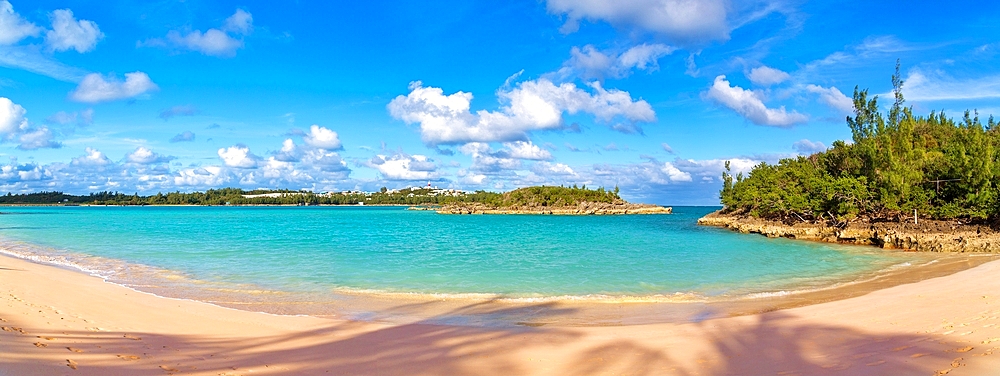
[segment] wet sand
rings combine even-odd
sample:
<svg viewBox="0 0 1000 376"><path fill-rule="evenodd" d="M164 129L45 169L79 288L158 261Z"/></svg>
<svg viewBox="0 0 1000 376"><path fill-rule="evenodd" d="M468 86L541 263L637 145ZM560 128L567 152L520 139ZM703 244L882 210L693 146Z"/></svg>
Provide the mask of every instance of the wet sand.
<svg viewBox="0 0 1000 376"><path fill-rule="evenodd" d="M474 302L437 316L406 323L369 322L320 317L273 315L226 308L199 302L166 298L135 291L78 272L4 256L0 260L0 374L135 375L191 374L216 375L272 374L358 374L579 375L602 374L672 375L784 374L821 375L858 374L931 375L946 372L951 375L991 375L1000 369L1000 260L949 275L890 287L842 300L750 315L687 322L613 326L571 326L543 325L538 321L506 328L439 324L435 317L460 316L464 313L504 315L506 307ZM572 315L575 308L554 301L518 306L540 318ZM424 303L401 302L387 310L407 310Z"/></svg>

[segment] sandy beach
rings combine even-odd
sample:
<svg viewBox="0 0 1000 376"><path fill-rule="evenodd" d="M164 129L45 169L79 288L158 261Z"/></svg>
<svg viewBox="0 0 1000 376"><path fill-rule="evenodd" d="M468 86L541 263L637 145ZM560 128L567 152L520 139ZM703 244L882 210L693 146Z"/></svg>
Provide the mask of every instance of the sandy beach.
<svg viewBox="0 0 1000 376"><path fill-rule="evenodd" d="M892 287L849 299L759 314L692 322L624 326L491 328L437 325L425 323L387 324L301 316L281 316L229 309L193 301L164 298L118 286L78 272L4 256L0 258L0 326L0 375L151 375L174 374L211 375L295 374L574 375L611 374L644 375L728 375L732 374L819 375L935 375L1000 375L1000 262L995 261L948 276ZM541 313L561 314L566 309L555 302L530 307Z"/></svg>

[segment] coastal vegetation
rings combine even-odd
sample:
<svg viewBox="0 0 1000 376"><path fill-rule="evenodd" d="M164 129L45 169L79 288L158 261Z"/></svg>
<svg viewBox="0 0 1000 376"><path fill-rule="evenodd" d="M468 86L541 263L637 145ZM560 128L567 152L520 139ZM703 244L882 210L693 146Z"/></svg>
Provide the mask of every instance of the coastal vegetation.
<svg viewBox="0 0 1000 376"><path fill-rule="evenodd" d="M727 163L720 195L724 214L741 215L782 221L829 221L839 223L861 218L873 220L898 220L917 216L935 219L1000 220L1000 126L991 115L984 124L976 111L966 111L959 121L933 110L927 117L914 115L912 107L905 107L898 61L893 79L893 101L885 113L881 112L878 95L870 96L868 91L855 88L853 96L854 114L846 119L852 134L852 142L836 141L828 150L810 155L784 159L775 164L760 163L745 176L741 173L733 176Z"/></svg>
<svg viewBox="0 0 1000 376"><path fill-rule="evenodd" d="M245 190L237 188L212 189L202 192L182 192L158 193L153 195L126 194L118 192L98 192L85 195L72 195L59 192L41 192L22 194L9 193L0 197L0 204L15 205L182 205L356 205L362 203L368 205L435 205L478 204L494 207L556 207L573 206L583 203L596 203L619 204L624 202L618 194L617 187L612 191L602 188L592 189L573 187L538 186L518 189L504 193L481 191L469 192L447 189L435 189L424 187L412 187L395 190L383 189L373 192L351 191L322 193L288 190Z"/></svg>
<svg viewBox="0 0 1000 376"><path fill-rule="evenodd" d="M537 186L518 189L501 194L493 193L485 194L476 200L455 201L447 203L436 211L443 214L550 214L573 215L609 214L669 214L673 209L654 205L628 203L619 196L617 186L612 192L601 188L590 190L585 187Z"/></svg>

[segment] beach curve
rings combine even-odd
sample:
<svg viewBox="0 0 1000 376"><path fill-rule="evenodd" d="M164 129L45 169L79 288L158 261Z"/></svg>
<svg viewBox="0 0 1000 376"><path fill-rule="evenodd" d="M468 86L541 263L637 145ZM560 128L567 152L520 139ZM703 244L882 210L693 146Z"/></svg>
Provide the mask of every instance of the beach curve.
<svg viewBox="0 0 1000 376"><path fill-rule="evenodd" d="M1000 302L994 294L1000 290L1000 262L994 261L947 276L896 286L849 299L765 313L692 322L608 327L539 327L493 328L433 324L428 321L393 324L301 316L281 316L229 309L193 301L164 298L131 290L77 272L0 255L0 283L4 305L0 306L5 351L0 354L0 370L13 374L325 374L329 371L338 374L702 374L713 375L753 373L844 374L985 374L1000 367L1000 359L993 353L1000 348ZM536 312L558 315L563 308L556 302L534 304Z"/></svg>

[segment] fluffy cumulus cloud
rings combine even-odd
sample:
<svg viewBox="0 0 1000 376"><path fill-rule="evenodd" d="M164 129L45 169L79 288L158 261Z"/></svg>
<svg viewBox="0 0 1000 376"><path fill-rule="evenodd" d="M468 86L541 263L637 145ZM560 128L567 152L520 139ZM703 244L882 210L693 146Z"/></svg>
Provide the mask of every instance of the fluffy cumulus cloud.
<svg viewBox="0 0 1000 376"><path fill-rule="evenodd" d="M30 128L19 134L17 138L19 144L16 148L23 150L32 150L44 148L60 148L62 144L54 140L55 137L51 130L45 127L40 127L38 128Z"/></svg>
<svg viewBox="0 0 1000 376"><path fill-rule="evenodd" d="M553 159L552 154L547 150L541 148L529 141L516 141L502 144L507 149L502 151L503 154L510 158L526 160L549 160Z"/></svg>
<svg viewBox="0 0 1000 376"><path fill-rule="evenodd" d="M274 153L274 157L277 161L286 162L298 162L300 159L302 154L300 148L296 145L292 139L286 139L283 143L281 148L278 152Z"/></svg>
<svg viewBox="0 0 1000 376"><path fill-rule="evenodd" d="M594 0L547 0L547 7L550 13L566 15L567 19L561 30L566 34L578 30L580 20L599 21L606 21L616 26L650 32L684 44L702 43L710 41L729 39L730 26L727 20L727 0L634 0L630 1Z"/></svg>
<svg viewBox="0 0 1000 376"><path fill-rule="evenodd" d="M437 165L429 157L422 155L408 155L404 153L397 153L391 156L381 155L377 155L369 162L369 166L378 170L384 179L391 180L417 181L422 180L436 180L440 178L437 172Z"/></svg>
<svg viewBox="0 0 1000 376"><path fill-rule="evenodd" d="M29 22L15 12L11 3L6 0L0 0L0 45L10 45L18 42L25 38L30 37L37 36L43 29Z"/></svg>
<svg viewBox="0 0 1000 376"><path fill-rule="evenodd" d="M657 71L659 67L658 60L662 57L670 54L677 49L663 44L655 43L635 46L619 54L612 51L600 51L592 45L587 45L582 48L573 47L570 52L571 56L558 73L563 76L575 75L587 79L622 78L629 76L635 70Z"/></svg>
<svg viewBox="0 0 1000 376"><path fill-rule="evenodd" d="M47 32L45 38L45 42L49 48L55 51L65 51L70 49L74 49L81 54L93 50L96 46L97 42L104 36L95 22L87 20L76 20L71 10L67 9L61 9L53 11L50 16L52 23L52 29Z"/></svg>
<svg viewBox="0 0 1000 376"><path fill-rule="evenodd" d="M471 169L477 173L484 173L488 175L504 174L508 174L513 170L521 169L522 165L521 160L509 157L509 152L499 152L492 150L488 143L472 142L461 146L457 149L463 154L471 156L473 161Z"/></svg>
<svg viewBox="0 0 1000 376"><path fill-rule="evenodd" d="M4 97L0 97L0 139L4 142L16 142L20 143L17 147L23 150L31 150L43 148L58 148L62 145L58 142L54 141L54 134L46 127L32 127L26 117L27 111L20 105L15 103L8 98Z"/></svg>
<svg viewBox="0 0 1000 376"><path fill-rule="evenodd" d="M193 132L189 131L184 131L172 137L169 142L173 143L182 142L190 142L194 141L196 136Z"/></svg>
<svg viewBox="0 0 1000 376"><path fill-rule="evenodd" d="M243 145L236 145L226 148L220 148L217 153L220 158L223 162L225 166L244 169L256 168L259 158L250 152L249 148Z"/></svg>
<svg viewBox="0 0 1000 376"><path fill-rule="evenodd" d="M576 172L568 165L561 163L539 162L532 165L531 171L540 176L577 176Z"/></svg>
<svg viewBox="0 0 1000 376"><path fill-rule="evenodd" d="M235 56L237 50L244 46L244 37L249 35L253 32L252 15L248 12L238 8L233 15L226 19L220 28L211 28L204 32L197 30L183 32L176 30L169 31L165 38L152 38L138 44L142 46L154 46L174 48L199 52L207 55L221 57L230 57Z"/></svg>
<svg viewBox="0 0 1000 376"><path fill-rule="evenodd" d="M805 139L797 141L792 145L793 149L802 154L809 155L819 152L825 151L828 147L821 142L816 141L816 142Z"/></svg>
<svg viewBox="0 0 1000 376"><path fill-rule="evenodd" d="M817 85L808 85L805 90L819 95L819 101L834 110L843 115L847 115L854 112L853 100L845 95L838 89L834 87L825 88Z"/></svg>
<svg viewBox="0 0 1000 376"><path fill-rule="evenodd" d="M125 155L125 161L129 163L146 165L162 163L166 163L173 159L173 158L156 153L145 147L139 146L133 151Z"/></svg>
<svg viewBox="0 0 1000 376"><path fill-rule="evenodd" d="M229 182L231 178L220 166L207 166L202 167L183 169L177 172L173 177L173 185L180 187L215 187L223 185Z"/></svg>
<svg viewBox="0 0 1000 376"><path fill-rule="evenodd" d="M27 112L21 105L14 103L8 98L4 97L0 97L0 133L5 136L17 133L28 127L28 121L25 116Z"/></svg>
<svg viewBox="0 0 1000 376"><path fill-rule="evenodd" d="M347 164L338 153L322 149L313 149L304 151L301 164L304 168L323 173L332 178L345 178L351 171ZM335 173L330 176L329 173Z"/></svg>
<svg viewBox="0 0 1000 376"><path fill-rule="evenodd" d="M752 69L747 76L753 84L764 86L771 86L788 80L792 77L787 73L780 70L765 66L761 66Z"/></svg>
<svg viewBox="0 0 1000 376"><path fill-rule="evenodd" d="M613 125L614 129L630 132L642 131L635 123L655 121L655 113L645 100L633 100L628 92L617 90L605 90L597 81L588 85L592 92L582 89L571 83L556 84L545 78L532 81L527 81L507 90L502 90L497 93L504 104L499 111L482 110L472 113L469 108L473 95L462 91L445 96L441 88L425 87L419 82L411 83L409 95L401 95L392 100L387 107L392 116L405 122L419 124L423 141L429 145L526 140L530 132L540 130L553 130L563 128L563 114L589 113L599 120L610 124L617 121L626 122Z"/></svg>
<svg viewBox="0 0 1000 376"><path fill-rule="evenodd" d="M22 191L31 189L30 183L43 181L52 179L52 172L48 169L36 164L18 164L16 157L11 159L10 164L0 165L0 184L8 191L20 190Z"/></svg>
<svg viewBox="0 0 1000 376"><path fill-rule="evenodd" d="M158 90L158 86L150 80L149 76L145 73L138 71L124 74L126 80L122 81L112 74L106 77L96 73L88 74L69 95L70 99L79 102L95 103L125 99L134 98L147 93Z"/></svg>
<svg viewBox="0 0 1000 376"><path fill-rule="evenodd" d="M782 127L788 127L808 121L808 117L795 111L787 111L783 106L776 109L766 107L757 93L737 86L731 86L723 75L716 77L713 84L705 95L710 99L731 109L755 124L760 125Z"/></svg>
<svg viewBox="0 0 1000 376"><path fill-rule="evenodd" d="M338 150L342 148L342 145L337 132L331 130L327 128L316 125L312 125L308 133L303 136L303 141L308 145L317 148L329 150Z"/></svg>
<svg viewBox="0 0 1000 376"><path fill-rule="evenodd" d="M100 167L109 165L113 163L104 153L96 149L90 148L89 147L85 149L86 154L73 158L70 164L74 166L87 167Z"/></svg>
<svg viewBox="0 0 1000 376"><path fill-rule="evenodd" d="M669 162L664 162L660 167L660 169L667 177L669 181L674 182L688 182L692 180L690 173L679 170L673 163Z"/></svg>
<svg viewBox="0 0 1000 376"><path fill-rule="evenodd" d="M285 187L306 188L323 191L357 188L364 181L350 180L351 170L344 159L335 152L319 148L295 145L293 141L287 139L280 151L265 159L254 155L247 146L239 144L218 150L219 164L203 166L195 165L173 170L169 162L176 158L158 153L145 146L137 147L117 162L96 148L86 148L85 153L67 162L56 162L46 165L19 165L14 158L9 165L0 165L0 190L15 192L27 192L57 189L76 194L107 190L112 191L134 191L146 194L176 190L201 190L220 187L238 187L249 189L264 187ZM401 179L438 180L435 162L424 156L403 156L386 157L385 175ZM282 153L295 156L283 161ZM409 159L409 163L400 163L405 158Z"/></svg>

